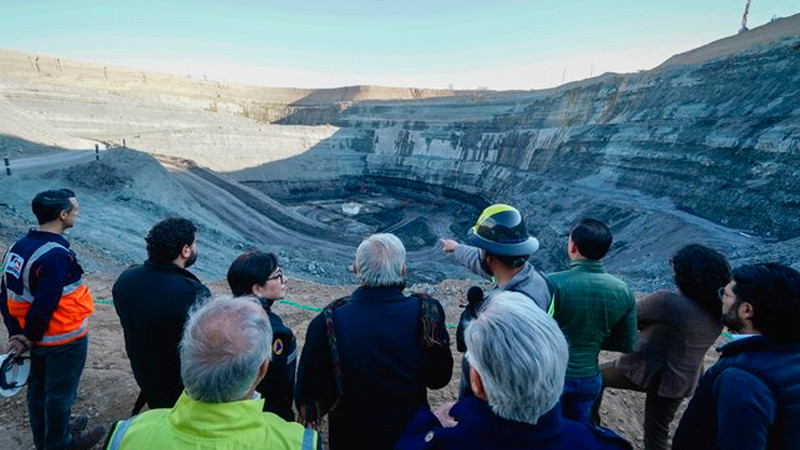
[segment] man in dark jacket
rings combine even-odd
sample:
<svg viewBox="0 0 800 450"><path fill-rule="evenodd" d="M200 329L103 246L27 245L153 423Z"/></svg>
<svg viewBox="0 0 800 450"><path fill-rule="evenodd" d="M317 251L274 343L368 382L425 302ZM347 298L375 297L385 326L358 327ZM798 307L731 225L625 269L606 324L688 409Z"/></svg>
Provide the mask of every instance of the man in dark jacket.
<svg viewBox="0 0 800 450"><path fill-rule="evenodd" d="M464 397L450 409L448 421L457 420L457 425L445 428L427 407L419 410L395 448L402 450L425 449L487 449L500 450L547 449L551 450L594 449L631 449L627 442L609 430L562 418L558 404L564 382L568 356L567 342L557 323L522 294L513 292L500 292L490 298L479 315L466 326L465 337L467 344L467 357L471 363L468 376L474 396Z"/></svg>
<svg viewBox="0 0 800 450"><path fill-rule="evenodd" d="M192 222L183 218L169 218L156 224L146 237L148 258L144 263L127 269L119 277L113 287L113 301L124 332L126 349L136 381L142 391L134 409L135 414L146 401L150 408L171 408L184 390L181 379L178 347L189 309L201 298L210 296L210 292L193 274L186 270L196 261L197 255L195 236L196 228Z"/></svg>
<svg viewBox="0 0 800 450"><path fill-rule="evenodd" d="M443 388L451 379L453 362L442 307L436 299L403 295L406 270L404 245L396 236L389 234L376 234L363 241L357 250L354 267L360 286L350 297L336 301L310 322L299 366L296 390L296 401L301 423L313 426L330 411L329 440L332 449L391 449L402 431L418 407L427 405L427 388Z"/></svg>
<svg viewBox="0 0 800 450"><path fill-rule="evenodd" d="M733 340L719 349L721 355L719 361L705 373L680 423L673 441L673 449L800 449L800 325L800 273L788 267L777 264L745 265L733 271L731 282L721 290L722 322L736 335Z"/></svg>

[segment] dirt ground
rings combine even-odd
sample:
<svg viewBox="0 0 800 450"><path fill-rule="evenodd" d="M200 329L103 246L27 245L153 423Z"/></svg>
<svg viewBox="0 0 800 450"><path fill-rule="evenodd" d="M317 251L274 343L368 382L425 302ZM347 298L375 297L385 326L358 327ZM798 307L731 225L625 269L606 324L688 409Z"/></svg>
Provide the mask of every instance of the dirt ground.
<svg viewBox="0 0 800 450"><path fill-rule="evenodd" d="M87 275L87 283L95 296L96 308L91 324L88 358L73 410L73 414L87 414L90 418L90 425L100 423L108 425L119 419L127 418L138 394L138 389L132 375L124 346L122 331L111 301L111 288L116 276L103 274ZM291 303L276 304L275 310L294 331L298 339L298 345L302 348L308 323L318 313L312 308L321 308L331 300L350 293L354 286L329 286L291 279L287 297ZM455 350L455 325L461 312L459 305L473 281L465 280L448 280L436 285L415 285L411 289L431 293L445 305L455 362L452 380L444 389L429 392L429 402L433 407L456 400L460 373L461 354ZM644 415L644 395L625 391L608 390L601 412L606 425L632 442L635 448L642 448L642 426ZM24 389L14 397L0 399L0 449L32 449L33 445L27 417ZM224 280L208 284L215 295L227 295L227 286ZM0 342L6 342L6 330L0 331ZM707 358L707 365L714 362L713 349ZM602 354L601 360L613 359L615 354Z"/></svg>

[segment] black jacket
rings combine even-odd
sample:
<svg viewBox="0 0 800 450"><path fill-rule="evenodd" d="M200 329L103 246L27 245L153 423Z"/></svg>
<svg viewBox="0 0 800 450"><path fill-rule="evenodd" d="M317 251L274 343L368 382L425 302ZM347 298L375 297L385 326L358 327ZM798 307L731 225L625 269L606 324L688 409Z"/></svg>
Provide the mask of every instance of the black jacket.
<svg viewBox="0 0 800 450"><path fill-rule="evenodd" d="M291 329L284 325L280 317L271 310L272 300L258 299L268 315L273 332L272 353L272 358L266 375L256 388L265 400L264 411L273 412L288 421L294 421L295 419L292 407L294 396L295 375L297 351L295 338Z"/></svg>
<svg viewBox="0 0 800 450"><path fill-rule="evenodd" d="M171 263L165 264L154 263L148 260L144 264L128 268L119 277L113 287L113 301L124 332L126 350L131 363L133 374L150 408L172 407L184 389L180 374L179 345L189 309L201 298L210 296L210 291L191 273Z"/></svg>
<svg viewBox="0 0 800 450"><path fill-rule="evenodd" d="M421 300L416 297L406 297L400 289L392 287L378 288L360 287L351 296L349 301L333 311L333 320L342 376L342 396L330 414L329 429L329 441L331 449L391 449L418 407L427 405L427 388L437 389L446 386L451 377L453 362L442 307L436 302L440 320L435 324L437 346L426 348L421 339ZM297 375L296 400L299 410L321 399L338 396L331 354L329 350L324 315L318 315L309 325Z"/></svg>

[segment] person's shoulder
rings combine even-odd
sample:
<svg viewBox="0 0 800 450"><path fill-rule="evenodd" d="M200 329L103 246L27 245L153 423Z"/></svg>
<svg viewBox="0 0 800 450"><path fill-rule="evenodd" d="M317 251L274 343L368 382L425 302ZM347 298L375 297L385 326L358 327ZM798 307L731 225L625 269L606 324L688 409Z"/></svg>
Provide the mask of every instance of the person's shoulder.
<svg viewBox="0 0 800 450"><path fill-rule="evenodd" d="M613 431L607 428L568 420L563 420L562 436L566 437L571 441L566 448L579 448L612 449L632 449L632 445L626 440Z"/></svg>
<svg viewBox="0 0 800 450"><path fill-rule="evenodd" d="M296 422L289 422L272 412L263 411L262 415L262 419L267 426L280 430L281 435L291 438L299 443L304 443L311 440L312 444L311 448L319 448L321 443L319 433Z"/></svg>
<svg viewBox="0 0 800 450"><path fill-rule="evenodd" d="M273 330L273 334L274 338L282 337L283 338L289 338L293 337L293 333L291 329L285 325L280 316L270 310L267 312L270 324Z"/></svg>

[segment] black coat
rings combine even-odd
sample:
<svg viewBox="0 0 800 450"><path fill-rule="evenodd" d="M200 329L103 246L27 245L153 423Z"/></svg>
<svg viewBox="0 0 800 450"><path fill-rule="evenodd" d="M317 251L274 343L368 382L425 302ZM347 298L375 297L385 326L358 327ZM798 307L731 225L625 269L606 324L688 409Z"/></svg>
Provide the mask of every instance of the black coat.
<svg viewBox="0 0 800 450"><path fill-rule="evenodd" d="M126 350L129 358L134 376L150 408L172 407L183 390L180 372L179 345L189 309L201 298L210 296L210 291L191 273L173 264L158 264L148 260L144 264L130 267L121 274L113 286L113 301L124 332Z"/></svg>
<svg viewBox="0 0 800 450"><path fill-rule="evenodd" d="M271 310L272 300L259 299L269 318L273 333L272 350L272 356L265 378L256 386L256 391L260 393L265 400L264 411L273 412L288 421L294 421L295 419L292 407L294 396L295 377L297 350L295 337L291 329L284 325L280 317Z"/></svg>

